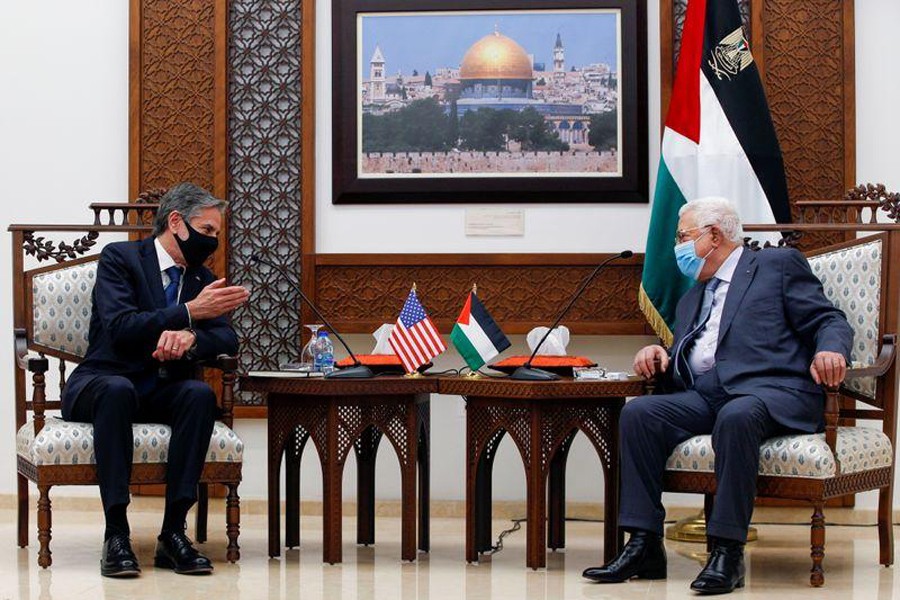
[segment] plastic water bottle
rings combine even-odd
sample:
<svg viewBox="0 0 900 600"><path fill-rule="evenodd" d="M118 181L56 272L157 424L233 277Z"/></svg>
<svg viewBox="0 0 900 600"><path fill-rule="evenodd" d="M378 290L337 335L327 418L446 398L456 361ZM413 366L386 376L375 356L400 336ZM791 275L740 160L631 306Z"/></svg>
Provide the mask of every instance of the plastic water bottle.
<svg viewBox="0 0 900 600"><path fill-rule="evenodd" d="M314 370L322 372L327 374L334 371L334 347L326 331L319 331L314 350Z"/></svg>

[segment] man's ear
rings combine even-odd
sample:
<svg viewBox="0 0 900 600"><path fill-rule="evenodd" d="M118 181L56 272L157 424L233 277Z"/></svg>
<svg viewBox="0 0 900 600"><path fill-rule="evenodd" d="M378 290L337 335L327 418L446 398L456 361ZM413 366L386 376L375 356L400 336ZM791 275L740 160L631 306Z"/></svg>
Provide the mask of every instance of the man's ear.
<svg viewBox="0 0 900 600"><path fill-rule="evenodd" d="M168 216L167 221L168 227L174 235L175 229L183 220L182 215L176 211L172 211Z"/></svg>

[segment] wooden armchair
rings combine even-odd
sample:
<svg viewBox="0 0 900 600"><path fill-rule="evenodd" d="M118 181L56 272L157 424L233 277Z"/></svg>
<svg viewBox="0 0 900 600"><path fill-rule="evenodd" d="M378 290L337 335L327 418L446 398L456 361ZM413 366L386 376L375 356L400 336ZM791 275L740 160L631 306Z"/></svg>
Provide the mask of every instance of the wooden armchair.
<svg viewBox="0 0 900 600"><path fill-rule="evenodd" d="M757 496L808 501L814 506L811 522L811 586L821 586L824 582L823 564L825 536L824 504L829 499L870 490L880 489L878 512L880 563L886 566L893 564L893 532L891 522L896 434L897 380L896 351L900 297L900 225L875 223L877 209L885 209L893 220L897 218L897 194L885 194L883 188L868 187L849 201L800 204L802 216L828 214L829 218L795 224L790 227L807 239L826 234L848 240L805 253L813 271L821 280L827 297L845 313L855 333L849 373L840 389L827 389L825 433L774 437L762 444ZM679 445L670 456L665 473L665 491L699 493L706 494L705 510L708 519L716 486L711 435L693 437ZM856 420L882 420L881 428L855 425ZM773 226L746 226L747 232L776 231ZM871 210L871 221L863 224L861 214ZM840 223L827 222L832 217Z"/></svg>
<svg viewBox="0 0 900 600"><path fill-rule="evenodd" d="M28 546L28 480L36 483L39 493L37 520L39 544L38 564L46 569L50 564L51 513L50 488L57 485L97 485L92 425L70 422L46 413L60 409L60 401L48 399L47 378L58 376L60 398L65 387L67 363L79 363L87 350L93 286L99 252L90 254L101 232L147 233L156 204L94 204L95 223L87 226L37 225L14 225L9 228L13 236L13 274L14 306L16 443L18 482L18 546ZM237 489L241 479L243 443L232 429L233 388L236 379L237 359L225 355L204 366L221 371L220 419L215 425L201 479L198 503L196 541L205 542L209 483L226 485L227 560L234 562L240 558L238 542L240 511ZM135 424L132 484L165 484L166 458L171 429L162 424ZM34 234L39 232L76 233L83 236L72 244L51 242ZM30 255L39 262L54 260L53 265L25 270L25 257ZM27 399L26 373L31 373L32 400ZM50 372L50 359L59 361L55 374Z"/></svg>

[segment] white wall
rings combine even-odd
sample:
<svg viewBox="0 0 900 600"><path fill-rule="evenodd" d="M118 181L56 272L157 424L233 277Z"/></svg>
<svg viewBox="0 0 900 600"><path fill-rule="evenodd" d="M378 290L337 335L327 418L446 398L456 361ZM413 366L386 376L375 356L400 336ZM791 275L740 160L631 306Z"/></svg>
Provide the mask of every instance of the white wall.
<svg viewBox="0 0 900 600"><path fill-rule="evenodd" d="M81 223L93 221L86 203L127 199L128 148L128 3L115 0L91 0L87 2L49 1L36 3L0 1L0 229L0 327L5 341L0 344L0 394L4 399L0 422L0 494L15 493L15 464L13 392L11 253L7 227L10 223Z"/></svg>
<svg viewBox="0 0 900 600"><path fill-rule="evenodd" d="M111 0L76 3L50 0L42 3L0 2L0 224L35 222L85 222L89 216L84 205L89 201L127 198L127 3ZM318 252L601 252L644 247L649 206L616 205L525 206L527 235L523 238L466 239L463 232L464 206L396 207L337 207L330 205L330 68L329 57L330 3L318 1L318 157ZM900 72L891 39L900 21L900 5L892 0L869 0L857 3L857 65L858 181L881 181L899 190L900 124L893 105L900 94ZM432 401L433 437L433 498L458 500L464 496L464 425L461 399L439 395ZM648 1L650 173L654 180L659 150L659 87L658 0ZM603 492L598 460L580 435L571 454L568 498L574 501L601 501ZM243 421L236 425L248 444L242 497L265 498L265 426L261 421ZM574 352L591 356L613 369L625 369L643 337L583 337L573 340ZM9 400L0 431L0 494L15 492L11 370L0 371L0 390ZM499 499L524 499L524 477L514 449L505 441L497 458L494 495ZM385 445L379 460L379 498L397 498L400 490L395 458ZM11 329L10 244L0 242L0 314L6 315L6 330ZM303 497L320 498L319 470L313 452L304 457ZM415 223L407 232L421 231L420 237L388 238L383 232ZM0 365L13 365L11 344L0 344ZM354 335L350 343L365 350L371 342L367 336ZM460 360L453 354L441 357L437 366L457 366ZM351 462L345 475L345 489L350 497L354 482ZM524 347L522 336L514 336L515 351ZM860 504L871 507L873 499L866 496Z"/></svg>

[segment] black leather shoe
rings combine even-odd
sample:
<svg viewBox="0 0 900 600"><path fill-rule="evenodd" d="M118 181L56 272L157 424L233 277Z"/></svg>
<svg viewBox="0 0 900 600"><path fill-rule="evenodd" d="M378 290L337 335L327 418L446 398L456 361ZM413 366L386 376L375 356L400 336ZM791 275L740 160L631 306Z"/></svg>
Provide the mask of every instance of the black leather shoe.
<svg viewBox="0 0 900 600"><path fill-rule="evenodd" d="M629 540L619 555L612 561L600 567L587 568L583 573L583 577L601 583L619 583L634 578L657 580L667 578L667 563L665 550L661 536L645 531L635 531L631 535Z"/></svg>
<svg viewBox="0 0 900 600"><path fill-rule="evenodd" d="M117 535L112 536L103 542L101 561L101 574L107 577L124 578L137 577L141 571L127 535Z"/></svg>
<svg viewBox="0 0 900 600"><path fill-rule="evenodd" d="M154 564L158 568L171 569L180 574L207 574L212 572L213 568L211 561L196 550L186 535L182 532L164 531L159 535Z"/></svg>
<svg viewBox="0 0 900 600"><path fill-rule="evenodd" d="M745 587L745 566L743 549L743 544L735 541L730 541L726 543L716 542L704 568L690 586L692 590L701 594L720 594L731 593L734 589Z"/></svg>

